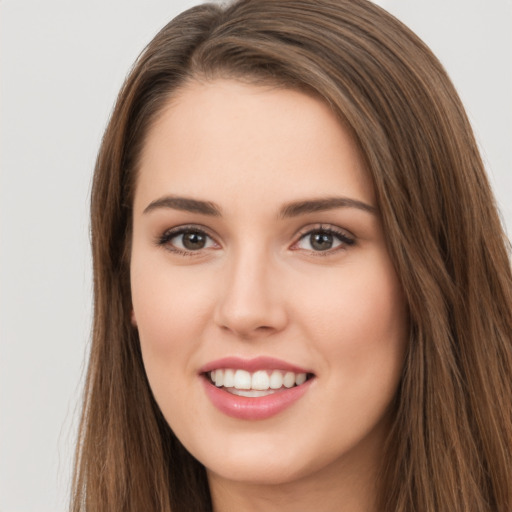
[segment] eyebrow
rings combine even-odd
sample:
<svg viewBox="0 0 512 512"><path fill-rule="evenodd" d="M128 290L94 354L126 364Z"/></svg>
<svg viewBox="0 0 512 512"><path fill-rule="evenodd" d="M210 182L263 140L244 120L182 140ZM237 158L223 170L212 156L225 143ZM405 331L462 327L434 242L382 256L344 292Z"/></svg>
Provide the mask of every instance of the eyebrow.
<svg viewBox="0 0 512 512"><path fill-rule="evenodd" d="M326 198L315 199L309 200L297 201L285 204L279 214L279 218L287 218L294 217L310 213L320 212L340 208L356 208L372 214L377 214L377 208L361 201L355 199L343 197L328 197Z"/></svg>
<svg viewBox="0 0 512 512"><path fill-rule="evenodd" d="M166 196L153 201L144 209L143 213L145 214L159 208L167 208L213 216L221 216L221 208L214 203L207 201L197 200L190 198L171 196Z"/></svg>
<svg viewBox="0 0 512 512"><path fill-rule="evenodd" d="M344 197L329 197L316 199L295 201L285 204L281 209L277 218L283 219L317 212L326 211L339 208L356 208L369 213L376 214L377 210L375 207L358 200ZM167 208L218 217L223 215L220 207L212 202L177 196L165 196L151 202L142 212L146 214L156 209L163 208Z"/></svg>

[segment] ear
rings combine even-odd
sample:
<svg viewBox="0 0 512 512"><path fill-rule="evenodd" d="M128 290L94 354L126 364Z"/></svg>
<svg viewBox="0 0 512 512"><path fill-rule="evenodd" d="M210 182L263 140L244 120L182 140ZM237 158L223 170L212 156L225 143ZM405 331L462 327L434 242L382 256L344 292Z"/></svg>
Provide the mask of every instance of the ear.
<svg viewBox="0 0 512 512"><path fill-rule="evenodd" d="M132 308L130 313L130 317L131 323L134 327L137 327L137 323L134 311L132 306Z"/></svg>

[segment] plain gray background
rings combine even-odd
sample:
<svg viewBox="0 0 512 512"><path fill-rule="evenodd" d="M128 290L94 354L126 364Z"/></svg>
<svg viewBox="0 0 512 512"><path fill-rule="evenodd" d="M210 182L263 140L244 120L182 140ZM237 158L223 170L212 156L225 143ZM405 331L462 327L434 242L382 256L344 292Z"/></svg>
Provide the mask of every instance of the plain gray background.
<svg viewBox="0 0 512 512"><path fill-rule="evenodd" d="M199 2L182 0L91 0L82 3L65 0L0 0L1 97L0 267L0 512L43 512L64 511L66 507L79 400L89 334L91 303L91 269L88 234L88 204L92 169L101 137L116 95L134 59L159 28L179 12ZM512 0L382 0L377 1L418 33L442 60L460 93L472 121L509 234L512 229L512 179L511 168L512 118Z"/></svg>

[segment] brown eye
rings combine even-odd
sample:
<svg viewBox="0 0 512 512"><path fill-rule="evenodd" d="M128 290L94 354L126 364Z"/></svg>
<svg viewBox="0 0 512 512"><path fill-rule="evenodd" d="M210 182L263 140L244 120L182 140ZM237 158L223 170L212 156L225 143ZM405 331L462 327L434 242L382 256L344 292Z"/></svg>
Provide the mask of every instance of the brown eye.
<svg viewBox="0 0 512 512"><path fill-rule="evenodd" d="M313 250L319 251L323 251L331 249L334 243L334 238L332 234L328 233L314 233L309 236L309 243Z"/></svg>
<svg viewBox="0 0 512 512"><path fill-rule="evenodd" d="M207 236L202 233L198 232L187 232L180 235L182 238L182 244L185 249L190 250L197 250L202 249L206 246L207 240Z"/></svg>
<svg viewBox="0 0 512 512"><path fill-rule="evenodd" d="M158 245L164 246L170 251L178 253L187 253L198 252L204 249L208 249L218 247L214 240L205 232L199 229L184 227L166 231L157 241Z"/></svg>
<svg viewBox="0 0 512 512"><path fill-rule="evenodd" d="M304 234L299 240L296 245L296 248L314 252L325 252L334 251L337 249L342 249L355 243L355 240L342 231L338 231L331 228L327 229L324 228L311 230Z"/></svg>

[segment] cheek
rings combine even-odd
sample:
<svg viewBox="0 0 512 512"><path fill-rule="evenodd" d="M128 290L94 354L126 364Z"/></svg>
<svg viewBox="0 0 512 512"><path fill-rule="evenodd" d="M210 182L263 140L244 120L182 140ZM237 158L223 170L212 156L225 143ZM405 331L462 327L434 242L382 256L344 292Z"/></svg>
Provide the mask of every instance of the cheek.
<svg viewBox="0 0 512 512"><path fill-rule="evenodd" d="M189 386L190 378L196 378L197 364L193 357L202 341L201 333L206 319L210 316L209 282L204 279L191 279L187 272L174 269L164 262L152 261L150 257L136 255L132 260L131 275L132 303L140 340L142 356L147 377L154 396L168 422L172 423L176 416L183 422L195 414L194 399L186 405L182 403L181 397L191 393Z"/></svg>
<svg viewBox="0 0 512 512"><path fill-rule="evenodd" d="M132 262L131 274L132 300L134 313L143 349L146 353L154 352L155 356L182 354L199 342L199 338L196 332L204 319L210 315L209 283L208 279L193 278L185 271L173 270L168 264L157 262L150 263L146 260L144 265L139 265L139 258L135 258Z"/></svg>
<svg viewBox="0 0 512 512"><path fill-rule="evenodd" d="M372 382L381 378L388 381L394 381L401 372L404 357L407 335L407 317L405 301L393 268L387 260L379 257L360 265L348 268L341 272L335 273L323 284L317 282L303 298L301 308L307 334L330 361L329 368L341 379L353 382Z"/></svg>
<svg viewBox="0 0 512 512"><path fill-rule="evenodd" d="M192 421L197 412L195 411L197 399L189 400L184 404L182 398L200 390L190 388L189 383L196 380L197 362L193 359L201 340L201 327L209 314L208 281L192 279L182 271L171 271L169 265L156 261L151 261L150 257L141 258L137 255L132 261L131 275L133 308L136 319L145 371L155 399L169 424L174 424L177 417L179 422Z"/></svg>
<svg viewBox="0 0 512 512"><path fill-rule="evenodd" d="M341 273L342 277L330 279L327 287L314 287L302 305L304 324L309 329L307 335L321 355L322 392L318 404L320 410L330 411L330 419L322 428L323 435L344 447L355 446L359 440L380 428L387 429L388 412L401 378L407 341L407 316L404 298L393 269L382 265L365 265L364 267ZM328 458L331 449L327 446L324 455ZM321 294L325 299L319 300Z"/></svg>

